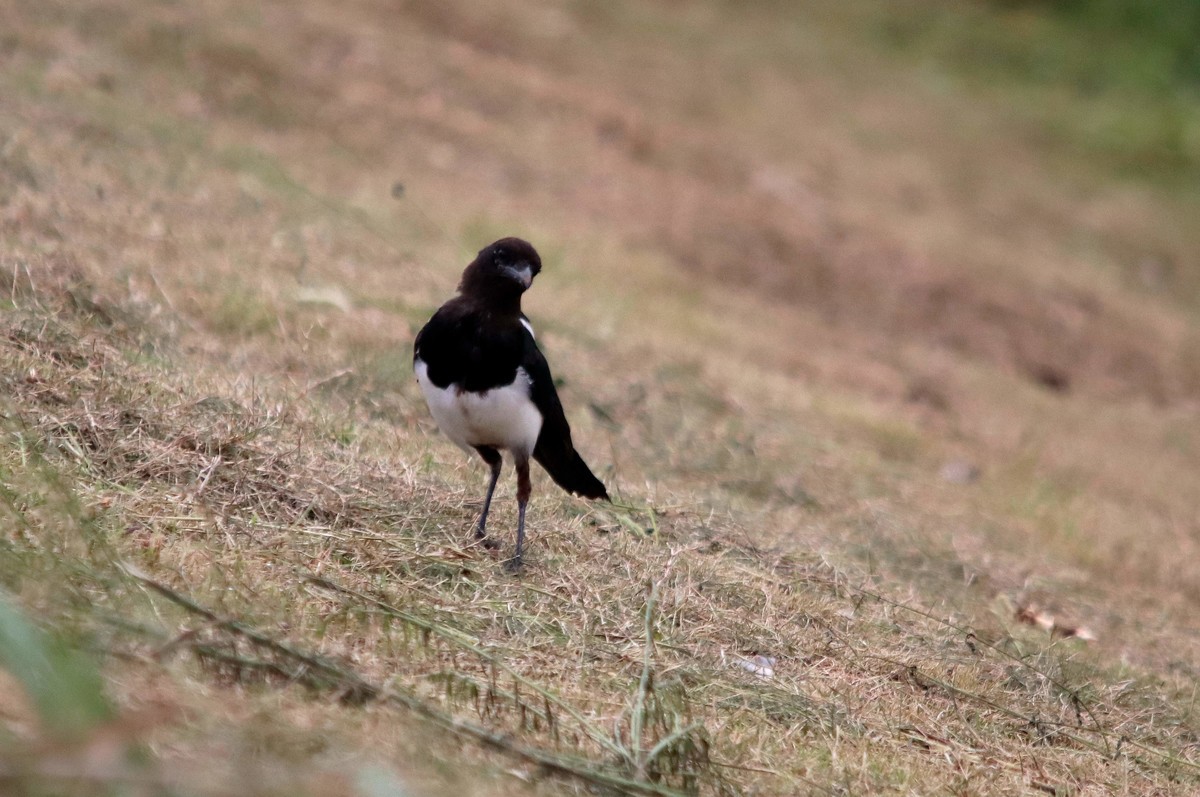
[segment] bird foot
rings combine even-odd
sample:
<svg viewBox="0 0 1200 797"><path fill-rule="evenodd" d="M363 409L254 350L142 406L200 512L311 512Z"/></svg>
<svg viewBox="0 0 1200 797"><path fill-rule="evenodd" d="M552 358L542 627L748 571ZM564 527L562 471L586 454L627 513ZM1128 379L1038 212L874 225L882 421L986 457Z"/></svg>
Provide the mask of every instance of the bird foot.
<svg viewBox="0 0 1200 797"><path fill-rule="evenodd" d="M523 566L523 559L519 556L514 556L503 563L503 570L510 575L518 575L522 572Z"/></svg>

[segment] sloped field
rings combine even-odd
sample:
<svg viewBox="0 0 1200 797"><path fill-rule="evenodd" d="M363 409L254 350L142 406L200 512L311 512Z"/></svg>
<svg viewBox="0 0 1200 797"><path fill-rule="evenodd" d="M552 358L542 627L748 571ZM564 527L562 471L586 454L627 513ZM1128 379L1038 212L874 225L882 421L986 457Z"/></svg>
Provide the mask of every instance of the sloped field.
<svg viewBox="0 0 1200 797"><path fill-rule="evenodd" d="M868 12L817 3L810 13L698 4L241 4L204 0L189 4L0 4L0 369L4 390L2 583L28 619L96 662L109 695L103 710L54 723L14 675L0 700L0 778L17 793L154 794L650 793L753 794L1192 794L1200 785L1200 717L1196 712L1200 593L1200 343L1194 198L1159 183L1120 181L1090 160L1045 144L1034 121L886 49ZM528 569L516 580L468 540L486 477L434 430L409 371L412 338L478 247L506 233L532 239L547 265L525 303L556 374L580 449L615 494L612 506L570 500L535 476ZM506 477L491 528L510 545L516 506Z"/></svg>

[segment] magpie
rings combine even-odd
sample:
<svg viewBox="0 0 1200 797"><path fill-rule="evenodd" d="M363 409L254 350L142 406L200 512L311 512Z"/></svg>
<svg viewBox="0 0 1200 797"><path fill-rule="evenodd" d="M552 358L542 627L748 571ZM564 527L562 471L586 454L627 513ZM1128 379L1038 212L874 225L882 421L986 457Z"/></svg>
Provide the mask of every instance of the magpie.
<svg viewBox="0 0 1200 797"><path fill-rule="evenodd" d="M491 470L482 512L475 527L475 538L490 548L495 547L486 532L488 513L502 466L501 450L509 451L517 471L518 524L515 554L505 564L512 573L521 569L526 508L531 492L529 460L532 456L565 491L588 498L609 500L607 491L574 448L570 429L547 362L536 344L532 326L521 310L521 298L541 269L541 258L530 243L510 236L483 248L463 272L456 297L446 302L419 332L414 343L414 371L432 416L443 433L467 452L476 451Z"/></svg>

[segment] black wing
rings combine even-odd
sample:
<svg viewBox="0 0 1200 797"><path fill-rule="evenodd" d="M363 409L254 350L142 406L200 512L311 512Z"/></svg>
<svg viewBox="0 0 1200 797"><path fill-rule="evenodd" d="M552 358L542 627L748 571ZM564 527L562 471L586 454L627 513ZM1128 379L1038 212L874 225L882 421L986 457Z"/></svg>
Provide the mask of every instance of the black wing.
<svg viewBox="0 0 1200 797"><path fill-rule="evenodd" d="M531 381L531 397L543 418L541 430L532 456L559 486L570 493L593 499L610 500L605 486L591 471L573 446L569 425L555 388L548 364L531 335L524 328L524 354L521 363Z"/></svg>
<svg viewBox="0 0 1200 797"><path fill-rule="evenodd" d="M441 389L457 382L466 391L478 392L513 383L524 352L524 328L517 324L500 324L493 317L462 301L461 297L444 304L418 334L414 344L414 362L419 359L426 363L430 380Z"/></svg>

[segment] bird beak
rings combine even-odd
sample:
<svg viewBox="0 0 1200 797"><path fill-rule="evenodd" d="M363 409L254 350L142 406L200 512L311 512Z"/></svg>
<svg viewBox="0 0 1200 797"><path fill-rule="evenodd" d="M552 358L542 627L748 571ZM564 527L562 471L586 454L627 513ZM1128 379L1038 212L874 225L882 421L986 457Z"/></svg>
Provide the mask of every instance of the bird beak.
<svg viewBox="0 0 1200 797"><path fill-rule="evenodd" d="M520 283L524 289L528 289L531 285L533 276L531 266L527 263L523 262L515 266L503 266L503 273Z"/></svg>

